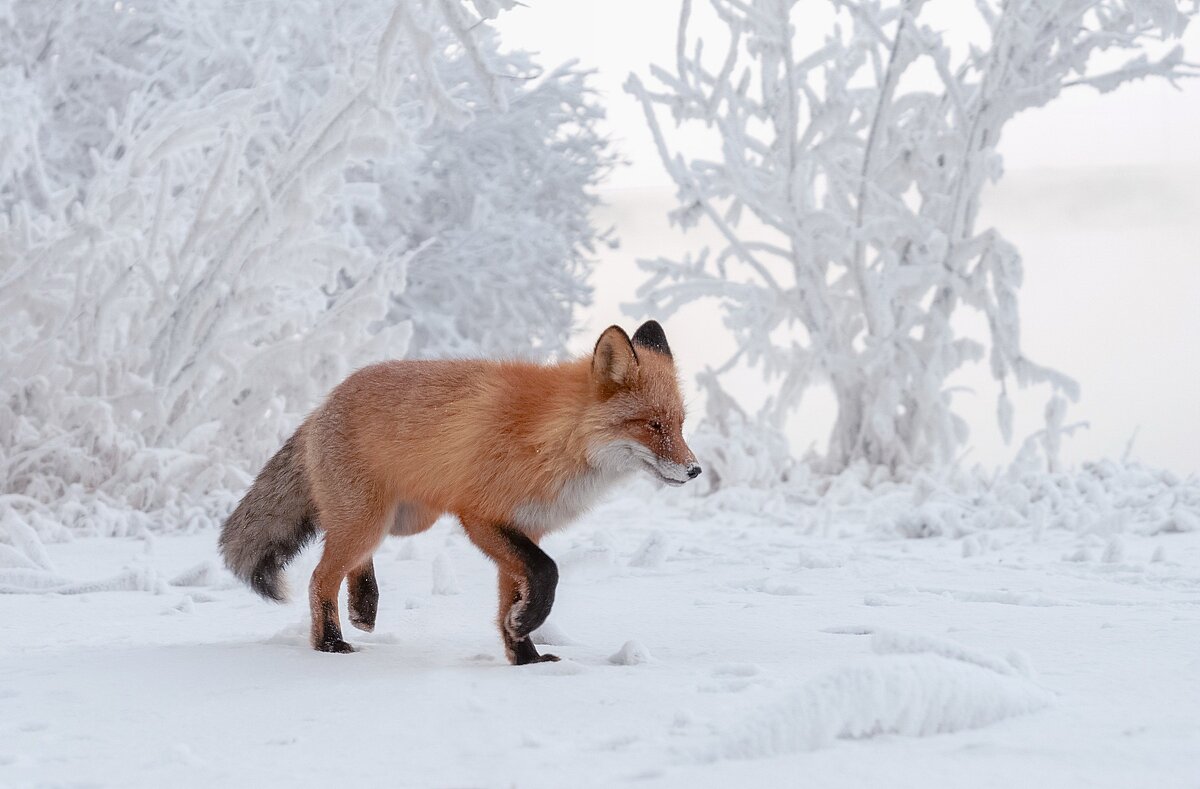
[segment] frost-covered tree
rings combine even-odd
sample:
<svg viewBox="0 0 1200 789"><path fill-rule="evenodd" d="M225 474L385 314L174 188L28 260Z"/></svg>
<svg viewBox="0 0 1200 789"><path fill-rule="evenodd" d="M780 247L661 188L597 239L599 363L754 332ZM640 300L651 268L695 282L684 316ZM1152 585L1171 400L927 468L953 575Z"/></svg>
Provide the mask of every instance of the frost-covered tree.
<svg viewBox="0 0 1200 789"><path fill-rule="evenodd" d="M642 261L651 278L641 288L639 310L663 316L696 299L717 299L738 352L700 378L710 400L722 401L721 377L740 364L759 368L773 392L760 415L729 408L710 409L707 428L724 437L779 429L808 386L828 381L839 406L825 461L834 471L860 459L895 470L947 459L966 437L965 423L954 414L947 379L959 366L987 355L999 388L999 422L1006 439L1012 430L1008 385L1049 384L1057 396L1077 397L1074 381L1027 358L1021 349L1017 293L1023 275L1018 251L994 229L977 227L981 190L1002 171L998 147L1005 124L1022 110L1044 106L1067 89L1087 86L1105 92L1137 78L1195 75L1178 46L1152 58L1146 48L1180 37L1196 5L1166 0L976 0L986 34L968 47L953 48L927 20L925 0L711 0L710 5L729 30L717 51L689 33L692 0L683 0L674 68L652 67L653 90L631 75L626 88L641 101L664 164L678 187L679 206L671 218L684 228L706 221L725 239L722 248L683 259ZM818 47L798 52L796 30L815 8L833 16L836 24ZM960 308L978 310L988 321L990 347L956 333L951 320ZM663 116L675 122L677 139L716 138L719 156L693 159L673 145Z"/></svg>
<svg viewBox="0 0 1200 789"><path fill-rule="evenodd" d="M189 527L219 519L255 468L334 382L358 365L381 358L485 349L551 355L566 343L574 308L588 299L586 253L599 236L588 220L592 187L610 160L593 127L599 112L580 71L570 65L542 74L526 54L502 52L485 22L512 0L360 0L214 4L166 0L143 3L0 3L0 291L0 547L19 531L52 534L67 527L94 533Z"/></svg>
<svg viewBox="0 0 1200 789"><path fill-rule="evenodd" d="M569 63L525 85L539 70L525 53L510 53L505 67L522 77L519 90L512 90L502 112L478 99L471 122L456 130L435 122L419 139L423 160L414 172L406 172L402 161L371 176L380 184L380 211L367 220L373 237L388 240L400 233L412 249L429 242L409 264L405 290L397 296L392 318L412 321L409 356L552 355L564 352L579 306L590 301L590 254L594 243L608 243L607 233L596 234L589 215L596 201L590 190L613 161L595 123L604 115L585 83L586 74ZM463 74L464 96L475 96L481 89Z"/></svg>

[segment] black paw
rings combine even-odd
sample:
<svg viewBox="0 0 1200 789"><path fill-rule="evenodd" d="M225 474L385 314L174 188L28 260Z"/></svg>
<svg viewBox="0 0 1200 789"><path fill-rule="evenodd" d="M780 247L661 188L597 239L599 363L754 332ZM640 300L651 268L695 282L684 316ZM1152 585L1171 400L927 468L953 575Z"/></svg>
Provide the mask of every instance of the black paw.
<svg viewBox="0 0 1200 789"><path fill-rule="evenodd" d="M351 645L343 640L339 639L330 639L319 642L314 648L322 652L346 654L355 652L355 648Z"/></svg>
<svg viewBox="0 0 1200 789"><path fill-rule="evenodd" d="M530 639L526 638L513 642L509 642L508 658L513 665L525 665L543 662L556 662L560 660L556 655L550 654L540 655Z"/></svg>
<svg viewBox="0 0 1200 789"><path fill-rule="evenodd" d="M375 625L375 613L373 610L368 612L359 612L352 609L350 612L350 621L353 626L358 629L365 632L373 632Z"/></svg>

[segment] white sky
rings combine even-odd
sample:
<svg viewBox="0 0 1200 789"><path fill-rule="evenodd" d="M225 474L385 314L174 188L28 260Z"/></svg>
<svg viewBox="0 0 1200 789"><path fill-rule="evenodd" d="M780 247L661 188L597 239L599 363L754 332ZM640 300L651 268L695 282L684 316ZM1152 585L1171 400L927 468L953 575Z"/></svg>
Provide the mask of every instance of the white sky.
<svg viewBox="0 0 1200 789"><path fill-rule="evenodd" d="M1134 457L1184 473L1200 471L1200 281L1200 108L1200 79L1178 90L1162 82L1140 82L1103 96L1087 88L1069 91L1048 107L1021 115L1006 127L1001 146L1007 174L985 199L981 224L995 226L1022 250L1026 271L1022 310L1025 348L1031 357L1079 379L1084 396L1068 418L1089 421L1092 427L1069 442L1064 453L1071 462L1121 454L1129 438L1137 431ZM628 164L616 170L602 191L606 204L599 221L614 226L622 247L602 254L596 273L596 302L575 345L589 349L593 334L613 322L634 323L620 311L643 279L634 262L639 258L680 255L709 241L702 230L684 236L668 226L663 214L672 207L672 187L658 160L640 108L621 88L631 70L646 78L648 64L673 61L679 4L671 0L524 0L529 4L502 15L498 25L506 46L540 51L545 65L575 59L597 72L594 82L608 110L607 131ZM983 369L965 371L955 383L971 389L960 406L972 429L971 459L988 464L1005 462L1016 447L1004 447L995 428L994 386ZM686 378L729 348L714 310L698 307L674 317L667 325ZM832 401L816 390L804 402L789 436L797 449L824 442L833 418ZM967 37L975 18L967 0L930 0L949 36ZM1016 437L1037 429L1047 392L1039 388L1017 395ZM1200 22L1193 22L1184 43L1193 60L1200 60ZM724 33L701 15L691 27L716 43ZM821 19L800 40L823 34ZM756 381L740 382L751 398Z"/></svg>

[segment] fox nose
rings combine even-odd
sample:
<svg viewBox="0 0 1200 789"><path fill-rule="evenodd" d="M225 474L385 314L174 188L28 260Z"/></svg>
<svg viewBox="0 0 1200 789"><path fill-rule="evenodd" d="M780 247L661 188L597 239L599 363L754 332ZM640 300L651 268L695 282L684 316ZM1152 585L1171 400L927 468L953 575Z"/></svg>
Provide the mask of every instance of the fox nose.
<svg viewBox="0 0 1200 789"><path fill-rule="evenodd" d="M702 469L700 465L694 463L689 465L687 469L687 475L689 479L694 479L702 473Z"/></svg>

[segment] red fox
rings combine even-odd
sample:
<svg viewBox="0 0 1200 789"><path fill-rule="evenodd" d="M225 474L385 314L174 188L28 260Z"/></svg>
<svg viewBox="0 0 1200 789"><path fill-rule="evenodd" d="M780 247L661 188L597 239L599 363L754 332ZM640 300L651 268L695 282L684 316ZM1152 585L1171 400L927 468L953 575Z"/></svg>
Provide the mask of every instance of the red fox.
<svg viewBox="0 0 1200 789"><path fill-rule="evenodd" d="M283 569L320 529L325 532L323 554L311 578L312 647L323 652L352 652L341 631L337 600L343 579L348 579L350 621L368 633L374 628L379 597L372 557L386 535L413 535L428 529L443 512L457 516L471 541L497 564L499 579L499 625L508 661L517 665L559 659L538 653L529 636L550 614L558 579L557 564L537 546L542 536L574 520L607 489L633 472L642 471L669 485L680 485L702 473L682 434L684 409L672 353L660 324L648 320L631 338L616 325L602 332L590 357L549 365L478 360L385 362L358 370L341 383L269 461L223 526L219 544L227 566L265 599L285 600Z"/></svg>

